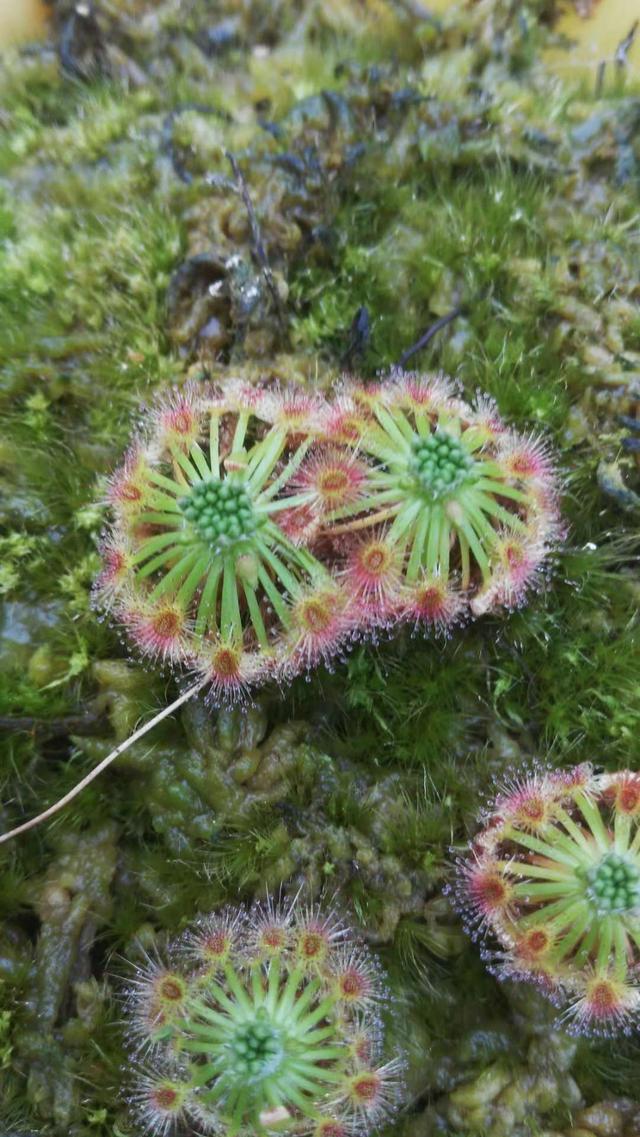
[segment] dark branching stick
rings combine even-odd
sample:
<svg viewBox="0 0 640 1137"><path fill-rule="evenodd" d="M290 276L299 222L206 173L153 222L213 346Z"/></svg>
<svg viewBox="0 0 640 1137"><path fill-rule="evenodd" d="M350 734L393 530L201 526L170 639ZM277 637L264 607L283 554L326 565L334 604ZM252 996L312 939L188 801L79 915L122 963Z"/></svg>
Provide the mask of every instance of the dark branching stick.
<svg viewBox="0 0 640 1137"><path fill-rule="evenodd" d="M118 757L137 741L201 690L209 680L202 679L189 688L168 706L164 708L150 720L137 729L132 735L114 748L103 760L65 795L37 816L23 823L6 833L0 835L0 845L17 836L39 825L57 813L76 797Z"/></svg>
<svg viewBox="0 0 640 1137"><path fill-rule="evenodd" d="M637 32L640 25L640 20L635 20L626 36L620 41L616 48L613 58L613 62L618 73L621 74L625 71L628 63L628 55L635 42ZM600 97L603 93L605 73L607 65L606 59L599 62L596 74L595 93L595 97Z"/></svg>
<svg viewBox="0 0 640 1137"><path fill-rule="evenodd" d="M231 166L238 190L241 196L248 216L255 256L259 263L266 284L274 303L276 316L281 332L286 334L286 323L282 309L282 303L268 259L262 238L259 224L249 192L246 180L240 168L236 158L231 152L226 151L226 156Z"/></svg>
<svg viewBox="0 0 640 1137"><path fill-rule="evenodd" d="M399 360L396 366L402 370L410 358L415 354L424 349L436 334L463 313L468 308L466 304L461 303L433 323L425 332L416 343L405 350Z"/></svg>
<svg viewBox="0 0 640 1137"><path fill-rule="evenodd" d="M349 329L349 339L345 350L340 360L342 368L350 368L356 358L363 355L369 344L371 336L371 328L369 312L366 306L360 306L357 310Z"/></svg>
<svg viewBox="0 0 640 1137"><path fill-rule="evenodd" d="M640 22L639 20L635 20L626 36L621 40L616 49L614 56L614 61L618 69L622 69L626 67L628 61L627 57L630 50L634 43Z"/></svg>

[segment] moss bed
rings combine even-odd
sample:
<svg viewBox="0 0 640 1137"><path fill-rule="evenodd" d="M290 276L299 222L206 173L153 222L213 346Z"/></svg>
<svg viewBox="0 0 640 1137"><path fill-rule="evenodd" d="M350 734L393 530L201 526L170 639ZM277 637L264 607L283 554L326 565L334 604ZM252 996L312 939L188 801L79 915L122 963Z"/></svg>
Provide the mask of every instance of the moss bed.
<svg viewBox="0 0 640 1137"><path fill-rule="evenodd" d="M410 365L456 376L468 396L488 391L513 425L545 436L559 453L569 534L542 590L519 613L482 620L439 641L401 635L365 648L282 693L268 689L251 709L213 712L197 699L133 748L54 821L2 848L0 885L0 1119L3 1136L145 1137L128 1112L121 993L130 962L191 922L195 913L301 886L309 898L337 894L387 968L397 1007L395 1046L409 1051L409 1102L389 1131L411 1137L574 1133L621 1137L638 1132L640 1051L636 1037L611 1044L572 1039L555 1026L553 1009L529 989L493 982L442 895L455 849L466 846L494 780L537 757L559 768L587 760L604 769L640 768L638 522L640 517L639 88L628 68L607 68L599 90L566 86L545 67L544 50L554 40L552 3L486 0L436 16L405 0L187 0L97 0L91 11L60 1L54 7L50 42L5 53L0 74L0 490L0 714L3 829L55 801L140 722L177 694L176 680L141 663L91 605L106 482L156 387L208 375L272 376L326 386L345 369L368 378L396 363L431 324L457 310Z"/></svg>

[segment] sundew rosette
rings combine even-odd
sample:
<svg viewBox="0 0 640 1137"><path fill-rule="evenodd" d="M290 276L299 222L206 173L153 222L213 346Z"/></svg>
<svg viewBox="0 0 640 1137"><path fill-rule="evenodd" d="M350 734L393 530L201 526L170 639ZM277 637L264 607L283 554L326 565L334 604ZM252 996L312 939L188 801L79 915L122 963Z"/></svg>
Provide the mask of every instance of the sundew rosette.
<svg viewBox="0 0 640 1137"><path fill-rule="evenodd" d="M469 931L483 940L490 966L501 978L534 981L563 1009L562 1019L575 1031L593 1035L624 1033L640 1024L640 990L637 983L640 960L640 775L629 771L596 775L587 764L566 772L541 772L519 780L498 797L484 819L485 826L459 864L455 894Z"/></svg>
<svg viewBox="0 0 640 1137"><path fill-rule="evenodd" d="M331 662L351 637L408 622L445 631L466 617L517 606L541 576L548 553L562 536L557 509L557 481L545 444L507 428L488 399L469 407L441 377L399 375L373 386L346 383L326 399L297 387L255 386L231 379L214 388L193 385L167 394L149 414L147 428L111 481L110 496L114 519L104 544L104 566L97 593L114 611L139 649L151 657L190 667L207 681L216 699L235 699L268 678L287 680L322 661Z"/></svg>
<svg viewBox="0 0 640 1137"><path fill-rule="evenodd" d="M248 914L239 908L201 919L194 929L169 949L167 962L151 962L139 971L128 998L131 1037L139 1062L131 1101L146 1132L153 1134L215 1134L244 1137L279 1132L312 1137L340 1137L371 1133L392 1115L400 1102L402 1061L383 1062L381 1009L386 998L378 966L368 951L332 913L295 904L254 906Z"/></svg>
<svg viewBox="0 0 640 1137"><path fill-rule="evenodd" d="M288 391L228 381L216 388L192 386L169 393L151 410L147 427L111 480L109 497L114 517L103 547L105 566L97 585L99 600L110 605L135 645L146 655L171 663L187 665L209 679L214 696L234 699L251 686L272 677L285 678L334 656L351 629L344 594L328 568L309 548L316 525L305 506L313 497L299 482L300 466L321 444L323 402L299 389Z"/></svg>
<svg viewBox="0 0 640 1137"><path fill-rule="evenodd" d="M491 402L482 398L472 407L456 396L453 384L441 377L401 375L373 387L347 383L328 410L327 435L352 452L359 479L358 493L326 513L326 530L343 554L344 579L361 623L391 626L400 619L445 630L464 617L519 605L539 576L546 557L560 537L556 479L547 448L540 440L519 434L505 425Z"/></svg>

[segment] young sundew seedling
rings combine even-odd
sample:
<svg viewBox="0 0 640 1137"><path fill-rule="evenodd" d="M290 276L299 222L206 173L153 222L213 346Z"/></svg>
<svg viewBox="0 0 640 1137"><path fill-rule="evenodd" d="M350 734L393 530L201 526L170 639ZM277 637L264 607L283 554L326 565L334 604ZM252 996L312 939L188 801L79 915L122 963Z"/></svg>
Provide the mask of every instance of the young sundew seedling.
<svg viewBox="0 0 640 1137"><path fill-rule="evenodd" d="M500 977L532 980L564 1010L563 1019L576 1031L594 1035L624 1033L640 1025L640 991L637 980L640 963L640 775L628 771L597 775L586 765L564 772L535 774L515 784L495 801L468 856L460 860L455 895L468 920L469 931L485 940L490 965Z"/></svg>
<svg viewBox="0 0 640 1137"><path fill-rule="evenodd" d="M317 1137L338 1137L372 1133L396 1111L402 1096L402 1061L397 1058L383 1064L381 1010L386 999L378 963L331 912L301 907L296 902L278 907L270 904L208 916L169 950L169 963L150 962L136 977L128 1001L132 1040L141 1064L131 1101L148 1134L221 1134L231 1137L279 1132Z"/></svg>
<svg viewBox="0 0 640 1137"><path fill-rule="evenodd" d="M170 395L151 413L149 430L139 439L111 481L110 497L114 520L104 544L105 568L98 583L99 598L110 606L140 651L155 658L191 667L208 679L213 696L233 699L268 678L289 678L301 669L333 657L350 631L344 593L325 564L311 550L307 537L313 533L321 514L299 520L314 494L299 483L300 466L309 454L319 461L322 401L301 391L281 392L229 381L219 388L191 387Z"/></svg>
<svg viewBox="0 0 640 1137"><path fill-rule="evenodd" d="M326 533L343 542L345 578L362 622L392 626L399 619L446 629L462 618L520 604L561 532L557 507L557 482L545 444L506 428L492 403L481 398L474 408L456 397L451 383L441 377L401 375L374 388L347 383L329 413L327 433L349 447L369 471L356 499L337 506L326 514Z"/></svg>

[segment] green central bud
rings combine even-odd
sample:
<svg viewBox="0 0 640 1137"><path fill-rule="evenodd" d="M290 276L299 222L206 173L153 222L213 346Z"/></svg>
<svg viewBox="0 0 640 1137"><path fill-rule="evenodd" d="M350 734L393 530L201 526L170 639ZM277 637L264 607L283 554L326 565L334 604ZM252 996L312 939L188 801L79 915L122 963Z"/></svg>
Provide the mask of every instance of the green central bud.
<svg viewBox="0 0 640 1137"><path fill-rule="evenodd" d="M458 440L444 430L440 430L426 438L416 438L413 443L410 470L420 489L432 498L440 498L454 491L465 481L469 480L475 463L472 457Z"/></svg>
<svg viewBox="0 0 640 1137"><path fill-rule="evenodd" d="M232 483L228 480L213 479L194 483L189 494L179 501L180 510L195 529L202 540L213 547L232 544L252 536L256 528L256 518L250 497L242 485Z"/></svg>
<svg viewBox="0 0 640 1137"><path fill-rule="evenodd" d="M255 1079L267 1077L275 1072L280 1065L284 1054L281 1031L268 1020L266 1014L258 1012L258 1016L252 1021L241 1024L234 1033L230 1046L234 1070L239 1077Z"/></svg>
<svg viewBox="0 0 640 1137"><path fill-rule="evenodd" d="M597 865L591 868L587 875L588 893L600 912L604 914L628 911L640 905L640 872L636 866L616 853L607 854Z"/></svg>

